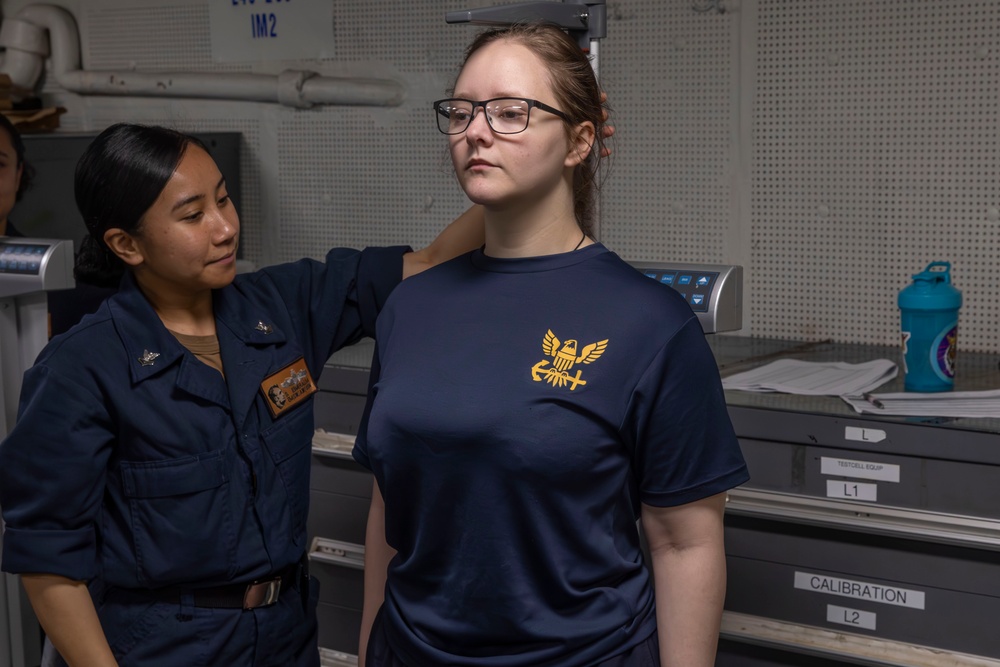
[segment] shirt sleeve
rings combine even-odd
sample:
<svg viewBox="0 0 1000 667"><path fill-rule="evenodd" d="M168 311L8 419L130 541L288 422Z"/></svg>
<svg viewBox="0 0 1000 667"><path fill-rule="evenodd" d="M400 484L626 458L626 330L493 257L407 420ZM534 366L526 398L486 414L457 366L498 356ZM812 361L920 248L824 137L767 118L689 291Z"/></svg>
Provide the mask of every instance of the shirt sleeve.
<svg viewBox="0 0 1000 667"><path fill-rule="evenodd" d="M369 248L362 251L338 248L329 251L324 262L306 260L264 269L261 273L271 279L291 318L304 347L310 355L310 369L315 375L333 352L366 336L374 337L376 320L389 295L402 279L403 254L410 251L410 247Z"/></svg>
<svg viewBox="0 0 1000 667"><path fill-rule="evenodd" d="M677 506L714 495L745 482L749 477L728 413L717 366L697 319L691 318L661 349L639 381L632 394L622 431L624 440L633 448L633 461L641 501L652 506Z"/></svg>
<svg viewBox="0 0 1000 667"><path fill-rule="evenodd" d="M96 528L114 436L108 415L95 395L46 366L34 366L24 375L18 423L0 446L0 499L5 525L3 540L2 569L7 572L56 574L78 581L88 580L97 575L97 549Z"/></svg>

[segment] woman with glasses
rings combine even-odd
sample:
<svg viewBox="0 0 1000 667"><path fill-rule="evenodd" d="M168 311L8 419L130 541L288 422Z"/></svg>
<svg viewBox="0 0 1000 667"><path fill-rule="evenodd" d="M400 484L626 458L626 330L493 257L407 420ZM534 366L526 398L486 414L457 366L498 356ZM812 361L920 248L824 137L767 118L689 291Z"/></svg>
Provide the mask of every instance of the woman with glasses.
<svg viewBox="0 0 1000 667"><path fill-rule="evenodd" d="M396 288L379 317L372 390L353 456L376 477L367 532L361 658L366 667L449 665L508 667L543 665L668 665L706 667L713 664L725 587L722 515L726 490L747 480L747 472L727 414L718 371L699 324L683 297L637 272L589 235L602 141L602 104L593 71L573 40L556 27L534 24L487 31L472 42L450 98L433 103L437 126L447 136L455 172L468 197L486 208L486 246L428 271ZM652 556L646 563L635 522L640 521Z"/></svg>

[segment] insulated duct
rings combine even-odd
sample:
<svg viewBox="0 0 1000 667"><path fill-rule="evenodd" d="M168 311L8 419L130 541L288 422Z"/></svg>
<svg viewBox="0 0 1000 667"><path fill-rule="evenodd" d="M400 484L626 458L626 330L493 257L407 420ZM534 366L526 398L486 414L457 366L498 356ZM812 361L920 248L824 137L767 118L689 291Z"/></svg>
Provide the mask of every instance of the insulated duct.
<svg viewBox="0 0 1000 667"><path fill-rule="evenodd" d="M277 75L189 72L88 71L81 69L79 34L74 16L59 6L39 4L26 6L13 18L4 20L0 30L0 45L7 50L0 58L0 71L8 74L17 88L34 90L44 69L45 58L51 55L51 75L64 89L83 95L104 95L235 100L276 103L299 108L308 108L317 105L399 106L404 98L403 87L397 81L381 79L327 77L311 71L287 70Z"/></svg>

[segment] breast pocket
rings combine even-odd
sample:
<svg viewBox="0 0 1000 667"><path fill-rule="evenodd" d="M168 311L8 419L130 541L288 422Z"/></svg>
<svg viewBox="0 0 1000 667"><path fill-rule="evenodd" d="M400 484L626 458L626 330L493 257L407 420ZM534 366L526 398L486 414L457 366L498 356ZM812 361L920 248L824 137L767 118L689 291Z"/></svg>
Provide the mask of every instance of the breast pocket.
<svg viewBox="0 0 1000 667"><path fill-rule="evenodd" d="M308 507L312 436L314 432L313 399L311 398L294 410L282 417L269 429L260 436L274 465L275 469L288 498L294 536L296 541L304 529Z"/></svg>
<svg viewBox="0 0 1000 667"><path fill-rule="evenodd" d="M121 462L121 468L124 491L131 511L132 533L138 569L137 575L140 582L151 587L181 582L205 580L226 581L236 573L236 538L230 498L230 461L224 449L200 455L155 462Z"/></svg>

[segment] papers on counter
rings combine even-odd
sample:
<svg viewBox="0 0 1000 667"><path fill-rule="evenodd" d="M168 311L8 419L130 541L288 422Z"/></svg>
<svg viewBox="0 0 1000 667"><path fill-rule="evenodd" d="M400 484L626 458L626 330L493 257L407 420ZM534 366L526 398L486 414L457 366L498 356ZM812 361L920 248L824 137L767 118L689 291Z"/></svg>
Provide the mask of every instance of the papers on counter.
<svg viewBox="0 0 1000 667"><path fill-rule="evenodd" d="M724 389L760 392L778 392L803 395L824 396L839 396L858 413L889 416L941 417L966 418L1000 418L1000 390L926 393L911 392L872 394L873 390L897 376L896 363L883 359L857 364L838 362L809 362L792 359L782 359L769 364L724 378L722 382Z"/></svg>
<svg viewBox="0 0 1000 667"><path fill-rule="evenodd" d="M859 414L876 414L897 416L944 417L969 418L1000 418L1000 390L981 391L922 393L911 392L841 396Z"/></svg>
<svg viewBox="0 0 1000 667"><path fill-rule="evenodd" d="M860 396L875 389L896 376L898 371L895 363L885 359L856 364L840 362L810 362L792 359L782 359L769 364L724 378L722 382L724 388L760 392L779 392L804 395L817 395L840 396L847 394Z"/></svg>

